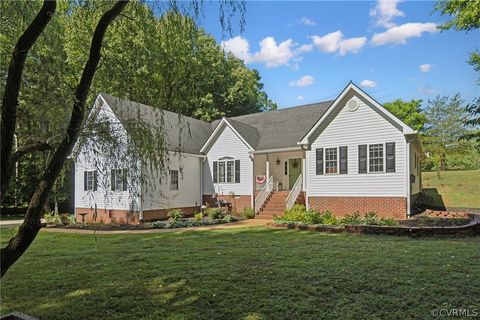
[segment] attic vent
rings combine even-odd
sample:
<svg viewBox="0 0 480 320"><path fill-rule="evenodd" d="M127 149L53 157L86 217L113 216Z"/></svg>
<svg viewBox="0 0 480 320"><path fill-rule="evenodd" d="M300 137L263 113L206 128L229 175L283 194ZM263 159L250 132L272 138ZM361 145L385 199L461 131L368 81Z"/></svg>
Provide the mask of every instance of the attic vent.
<svg viewBox="0 0 480 320"><path fill-rule="evenodd" d="M353 112L357 110L359 106L358 102L356 100L352 99L353 100L348 101L347 106L348 110Z"/></svg>

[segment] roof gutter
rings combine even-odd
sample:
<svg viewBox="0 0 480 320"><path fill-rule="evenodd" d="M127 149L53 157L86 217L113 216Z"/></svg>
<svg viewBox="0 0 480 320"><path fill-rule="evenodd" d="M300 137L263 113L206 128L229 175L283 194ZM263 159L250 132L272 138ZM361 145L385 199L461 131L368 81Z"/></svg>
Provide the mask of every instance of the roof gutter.
<svg viewBox="0 0 480 320"><path fill-rule="evenodd" d="M293 147L281 148L272 149L258 150L248 152L251 154L258 154L273 153L282 152L295 151L299 151L304 150L301 145L297 147Z"/></svg>

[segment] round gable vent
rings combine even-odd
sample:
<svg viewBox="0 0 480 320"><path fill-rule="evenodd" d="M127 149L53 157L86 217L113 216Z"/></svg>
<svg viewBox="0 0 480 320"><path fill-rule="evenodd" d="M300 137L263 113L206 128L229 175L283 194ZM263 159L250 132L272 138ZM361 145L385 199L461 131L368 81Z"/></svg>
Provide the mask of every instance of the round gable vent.
<svg viewBox="0 0 480 320"><path fill-rule="evenodd" d="M348 101L347 106L348 110L351 111L356 111L358 109L359 105L357 101L352 99L353 100Z"/></svg>

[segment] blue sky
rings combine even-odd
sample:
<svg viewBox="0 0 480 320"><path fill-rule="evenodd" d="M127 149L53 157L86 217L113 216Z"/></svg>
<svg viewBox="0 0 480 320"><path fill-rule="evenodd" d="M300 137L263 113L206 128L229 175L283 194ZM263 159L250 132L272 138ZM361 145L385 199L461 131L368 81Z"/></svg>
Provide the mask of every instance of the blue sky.
<svg viewBox="0 0 480 320"><path fill-rule="evenodd" d="M425 1L380 1L328 1L306 2L277 1L265 2L247 2L246 27L242 34L237 27L231 35L222 36L222 30L218 21L218 3L209 4L200 25L228 50L244 60L247 66L259 70L267 95L281 107L287 107L335 98L350 80L363 87L369 93L380 102L386 102L396 99L430 99L439 94L450 95L459 92L465 100L470 101L480 94L480 87L476 85L477 74L466 62L471 51L480 46L480 30L467 33L451 31L438 32L435 27L448 19L433 11L435 2Z"/></svg>

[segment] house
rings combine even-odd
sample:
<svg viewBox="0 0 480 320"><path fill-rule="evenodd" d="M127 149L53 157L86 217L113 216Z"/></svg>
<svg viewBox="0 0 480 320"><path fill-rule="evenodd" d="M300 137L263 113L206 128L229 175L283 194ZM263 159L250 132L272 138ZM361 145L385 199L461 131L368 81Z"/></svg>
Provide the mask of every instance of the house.
<svg viewBox="0 0 480 320"><path fill-rule="evenodd" d="M353 83L349 83L335 100L295 107L222 119L209 123L163 111L162 121L157 121L152 107L102 94L98 95L93 112L103 113L120 127L140 111L154 126L163 128L168 151L165 177L160 179L143 167L142 182L136 183L137 192L132 192L128 186L130 169L121 164L104 163L104 170L97 172L102 159L96 156L95 165L81 151L75 166L75 199L76 215L83 214L87 221L92 220L96 208L97 220L136 223L165 217L169 209L180 208L188 214L198 211L202 204L216 205L221 200L230 203L235 211L253 207L259 218L267 218L280 214L297 202L319 211L328 210L339 216L356 212L376 211L379 216L403 219L408 217L413 204L422 189L420 163L423 156L422 146L415 131L393 115ZM189 130L180 131L179 120L183 121ZM123 127L122 132L126 140L130 133ZM100 185L101 176L106 177Z"/></svg>

